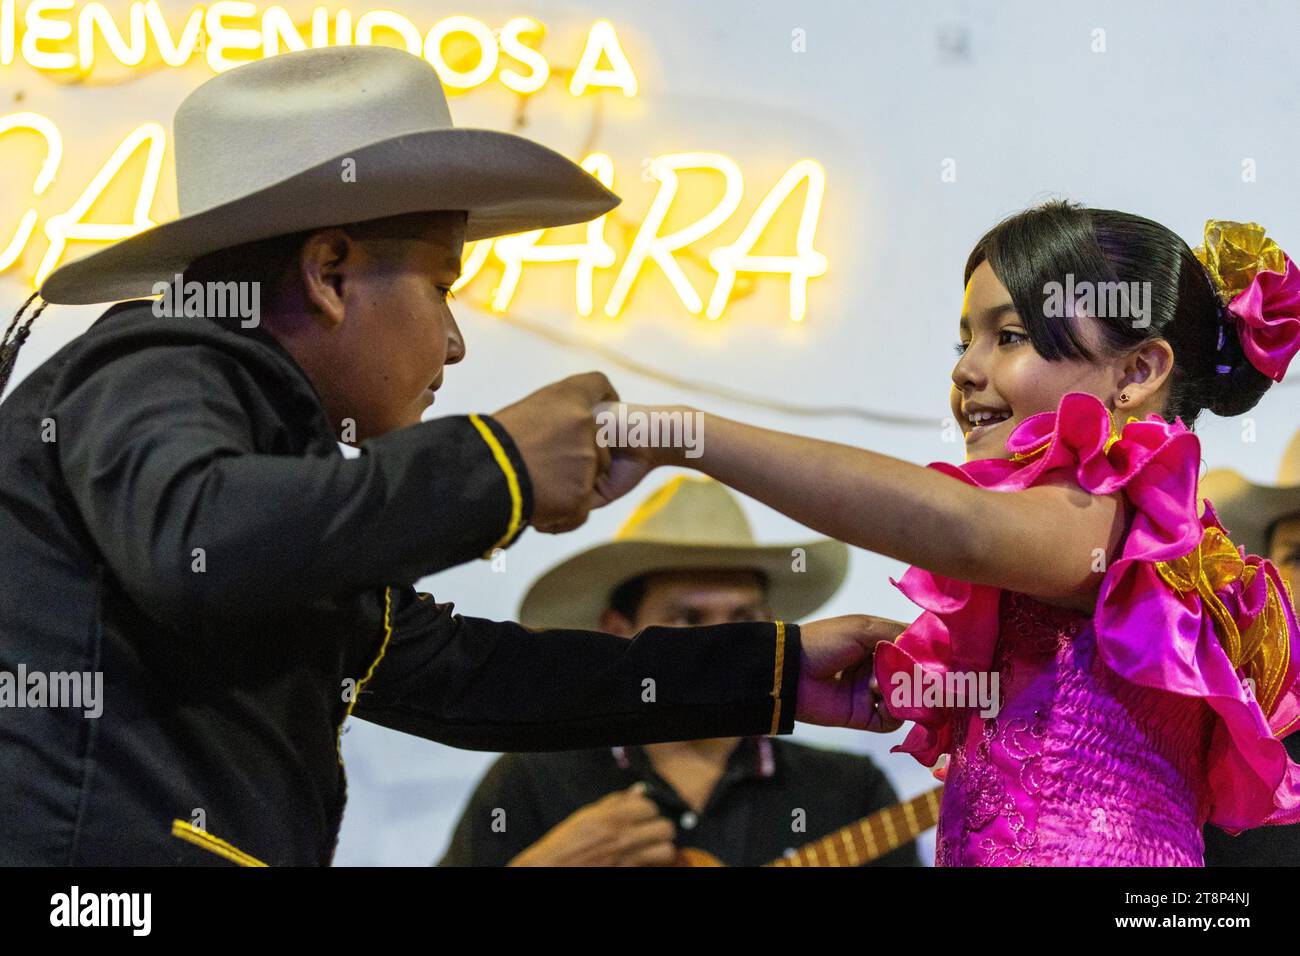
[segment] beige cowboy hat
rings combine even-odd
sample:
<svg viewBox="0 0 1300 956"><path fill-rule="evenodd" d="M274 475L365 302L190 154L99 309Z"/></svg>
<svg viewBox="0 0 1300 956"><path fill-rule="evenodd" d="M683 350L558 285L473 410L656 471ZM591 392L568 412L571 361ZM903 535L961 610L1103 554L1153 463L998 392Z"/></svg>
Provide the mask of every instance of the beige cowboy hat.
<svg viewBox="0 0 1300 956"><path fill-rule="evenodd" d="M58 268L42 283L41 296L50 303L87 304L150 296L157 282L169 282L202 255L258 240L329 226L424 211L467 210L469 240L588 221L614 208L621 200L570 159L525 138L497 131L454 127L438 74L426 60L395 47L329 47L281 54L224 72L199 86L179 107L173 124L179 217Z"/></svg>
<svg viewBox="0 0 1300 956"><path fill-rule="evenodd" d="M1263 485L1252 483L1231 469L1218 469L1208 472L1201 482L1199 494L1213 503L1216 512L1234 544L1245 547L1249 553L1267 556L1269 544L1268 537L1272 526L1285 517L1300 514L1300 432L1296 433L1284 453L1275 485Z"/></svg>
<svg viewBox="0 0 1300 956"><path fill-rule="evenodd" d="M538 579L524 597L518 620L528 627L596 629L614 591L625 582L656 571L744 569L762 572L768 579L768 603L779 620L800 621L830 599L842 584L848 569L848 548L844 543L826 538L800 544L758 545L738 500L726 487L710 479L679 476L653 493L637 508L610 542L582 552L557 566ZM797 548L803 550L802 570L795 570Z"/></svg>

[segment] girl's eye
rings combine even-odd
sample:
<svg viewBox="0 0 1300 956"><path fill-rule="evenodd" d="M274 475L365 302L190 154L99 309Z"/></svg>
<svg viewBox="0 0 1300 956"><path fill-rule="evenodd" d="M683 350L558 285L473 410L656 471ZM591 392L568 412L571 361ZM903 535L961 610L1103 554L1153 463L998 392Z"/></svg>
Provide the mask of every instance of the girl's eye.
<svg viewBox="0 0 1300 956"><path fill-rule="evenodd" d="M1000 346L1015 345L1028 340L1028 336L1024 333L1008 329L1000 330L998 340ZM964 355L970 346L970 343L960 341L954 344L954 350L958 356Z"/></svg>
<svg viewBox="0 0 1300 956"><path fill-rule="evenodd" d="M451 301L456 299L450 287L440 286L439 285L438 290L442 294L444 301Z"/></svg>

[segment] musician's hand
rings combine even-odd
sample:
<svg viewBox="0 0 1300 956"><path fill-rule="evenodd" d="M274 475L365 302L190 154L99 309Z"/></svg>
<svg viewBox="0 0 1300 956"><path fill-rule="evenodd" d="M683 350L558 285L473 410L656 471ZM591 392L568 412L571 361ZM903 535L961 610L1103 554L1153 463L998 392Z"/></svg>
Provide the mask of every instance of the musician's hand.
<svg viewBox="0 0 1300 956"><path fill-rule="evenodd" d="M796 718L807 723L885 732L896 730L903 723L889 715L872 673L874 650L878 643L892 641L908 626L902 622L866 615L848 615L804 624L800 627L802 651Z"/></svg>
<svg viewBox="0 0 1300 956"><path fill-rule="evenodd" d="M676 857L674 825L659 813L658 807L644 795L644 784L638 783L626 790L615 792L576 811L510 862L509 866L561 866L606 867L662 866L672 865Z"/></svg>

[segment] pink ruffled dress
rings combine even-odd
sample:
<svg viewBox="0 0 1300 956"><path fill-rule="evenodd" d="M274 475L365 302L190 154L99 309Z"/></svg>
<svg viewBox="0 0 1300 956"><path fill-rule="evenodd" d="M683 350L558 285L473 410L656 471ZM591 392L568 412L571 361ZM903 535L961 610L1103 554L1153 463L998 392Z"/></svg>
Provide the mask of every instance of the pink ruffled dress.
<svg viewBox="0 0 1300 956"><path fill-rule="evenodd" d="M1272 564L1230 545L1210 506L1198 517L1199 440L1179 422L1132 419L1117 436L1106 408L1095 396L1075 393L1064 396L1057 411L1023 421L1007 443L1016 458L930 466L987 490L1014 492L1066 474L1093 495L1123 494L1130 522L1117 559L1107 566L1093 615L1053 607L1018 593L948 578L913 567L895 584L924 611L895 642L876 649L875 673L891 713L916 724L895 751L909 752L927 767L949 755L935 775L945 780L935 865L1204 865L1202 826L1207 820L1232 833L1262 825L1300 822L1300 766L1290 760L1280 738L1300 727L1300 633L1289 593ZM980 672L998 673L1000 711L982 718L979 707L924 706L911 694L891 700L896 687Z"/></svg>

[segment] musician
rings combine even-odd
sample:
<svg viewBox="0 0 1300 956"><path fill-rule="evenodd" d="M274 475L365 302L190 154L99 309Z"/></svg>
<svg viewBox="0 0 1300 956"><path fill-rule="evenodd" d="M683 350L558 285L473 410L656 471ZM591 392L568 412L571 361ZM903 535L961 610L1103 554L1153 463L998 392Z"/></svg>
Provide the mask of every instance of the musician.
<svg viewBox="0 0 1300 956"><path fill-rule="evenodd" d="M1201 483L1200 495L1216 502L1219 519L1232 536L1232 540L1245 547L1248 553L1269 556L1290 588L1293 599L1300 587L1300 432L1296 433L1284 454L1276 485L1251 483L1233 470L1225 469L1210 472ZM1234 838L1216 827L1205 827L1205 861L1207 866L1300 866L1300 824L1247 829ZM1300 761L1300 725L1282 739L1293 761Z"/></svg>
<svg viewBox="0 0 1300 956"><path fill-rule="evenodd" d="M869 757L825 750L762 735L561 752L504 755L493 764L468 802L441 866L634 866L671 864L679 846L703 849L728 866L758 866L899 801L887 778ZM610 542L577 555L542 576L525 596L520 621L536 626L598 628L626 637L652 625L685 626L804 617L828 600L841 584L847 570L847 548L840 542L821 540L796 546L757 546L738 501L722 484L682 476L650 495ZM920 866L914 841L871 865ZM837 841L819 862L849 865L852 849ZM653 688L668 697L671 687Z"/></svg>

